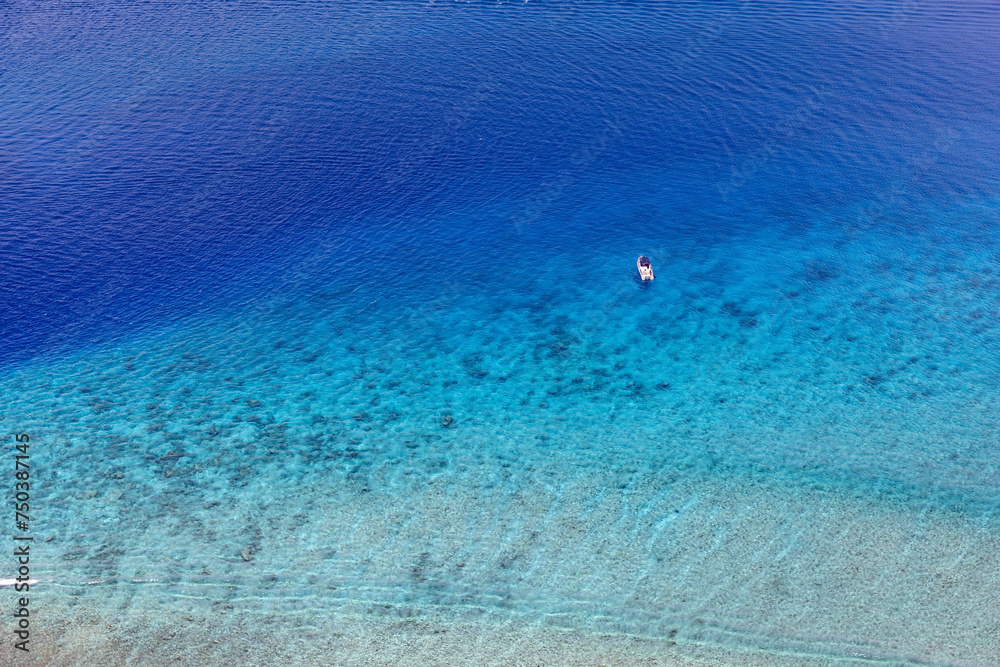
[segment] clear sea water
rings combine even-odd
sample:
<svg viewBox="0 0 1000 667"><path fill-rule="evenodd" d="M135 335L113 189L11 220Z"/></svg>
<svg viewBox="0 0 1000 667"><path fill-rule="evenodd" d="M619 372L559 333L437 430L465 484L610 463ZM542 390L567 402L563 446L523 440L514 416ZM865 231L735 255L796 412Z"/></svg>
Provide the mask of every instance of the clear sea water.
<svg viewBox="0 0 1000 667"><path fill-rule="evenodd" d="M2 664L77 665L1000 664L1000 14L993 3L893 1L853 4L778 1L690 2L24 2L0 7L0 423L7 442L3 493L13 496L13 433L31 434L33 651L25 657L4 640ZM651 257L657 280L641 285L634 267L638 254ZM0 580L16 571L8 554Z"/></svg>

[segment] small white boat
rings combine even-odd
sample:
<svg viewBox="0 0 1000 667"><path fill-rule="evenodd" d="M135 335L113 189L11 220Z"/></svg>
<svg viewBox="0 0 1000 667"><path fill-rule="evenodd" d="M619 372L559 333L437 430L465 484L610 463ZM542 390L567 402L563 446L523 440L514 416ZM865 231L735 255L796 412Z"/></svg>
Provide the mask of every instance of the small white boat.
<svg viewBox="0 0 1000 667"><path fill-rule="evenodd" d="M649 258L645 256L640 256L637 261L637 265L642 281L650 281L654 279L654 275Z"/></svg>

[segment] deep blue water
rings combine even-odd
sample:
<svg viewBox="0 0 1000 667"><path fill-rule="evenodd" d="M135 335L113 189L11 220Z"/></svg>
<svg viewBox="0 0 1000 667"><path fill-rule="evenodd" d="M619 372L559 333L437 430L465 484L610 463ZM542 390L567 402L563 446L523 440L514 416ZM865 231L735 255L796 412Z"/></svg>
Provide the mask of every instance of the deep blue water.
<svg viewBox="0 0 1000 667"><path fill-rule="evenodd" d="M668 4L620 3L598 9L521 4L255 5L50 5L15 4L4 10L3 182L4 359L15 360L113 338L175 318L253 300L287 275L315 242L333 244L329 272L346 281L370 282L370 247L393 246L384 259L405 274L452 275L454 242L499 243L512 257L545 242L572 257L590 252L595 238L625 238L634 233L618 220L574 221L592 202L568 200L572 187L585 180L624 180L641 189L654 168L667 201L688 200L686 209L645 223L660 234L732 232L748 214L757 228L779 215L802 216L907 188L906 206L928 197L993 194L996 186L996 13L984 6L911 3L850 10L771 3ZM708 218L704 208L722 198L731 208L725 220ZM426 263L411 269L402 247L426 248ZM894 228L909 211L895 207L878 224ZM530 218L531 234L509 228L516 217ZM700 185L700 196L678 185Z"/></svg>
<svg viewBox="0 0 1000 667"><path fill-rule="evenodd" d="M974 627L1000 576L973 581L971 572L998 572L984 540L996 539L1000 365L1000 12L989 3L889 2L846 6L807 2L533 3L9 3L0 8L0 355L5 371L3 427L58 445L42 454L54 581L67 569L75 579L213 581L201 564L224 552L237 577L240 548L219 545L211 507L268 506L269 489L289 487L299 499L323 488L327 511L358 506L358 523L338 525L302 499L308 532L351 545L326 561L296 560L326 547L268 551L266 520L246 531L261 568L283 569L289 592L339 610L396 605L489 609L487 621L550 619L579 602L565 627L663 637L672 622L692 641L827 656L989 664L991 633ZM964 603L906 578L904 563L932 574L945 516L972 523L953 566ZM391 577L449 557L482 564L449 574L442 590ZM748 508L774 505L765 552L740 551ZM877 590L896 626L872 629L844 593ZM357 525L389 516L395 506L422 518L358 539ZM834 568L862 553L880 576L841 582ZM460 548L417 529L454 523L476 537ZM720 597L717 580L747 561L768 574L730 582L733 598ZM788 502L720 499L753 497L755 486L791 489ZM641 286L633 267L639 253L651 256L658 280ZM587 527L585 546L562 552L579 537L561 531L563 514ZM919 631L950 618L948 639L924 646ZM179 505L199 526L150 529L150 516L172 525ZM821 605L797 573L824 569ZM173 553L169 576L133 554ZM432 485L468 513L437 513ZM708 547L680 523L720 527ZM858 545L869 524L900 541ZM793 637L797 619L832 618ZM334 595L308 577L344 579ZM563 587L564 578L589 581L588 595ZM834 499L821 510L805 501L815 492ZM697 616L713 616L714 634L697 629ZM111 565L97 542L121 551ZM551 498L526 510L519 497ZM79 497L100 506L81 517ZM757 581L786 581L762 594ZM108 496L107 478L128 484ZM145 511L118 514L127 501Z"/></svg>

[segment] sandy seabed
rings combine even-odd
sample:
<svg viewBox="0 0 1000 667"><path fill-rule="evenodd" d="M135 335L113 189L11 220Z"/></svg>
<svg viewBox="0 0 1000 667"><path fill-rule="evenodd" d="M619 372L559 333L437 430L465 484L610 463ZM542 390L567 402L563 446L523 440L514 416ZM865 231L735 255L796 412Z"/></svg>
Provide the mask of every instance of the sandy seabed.
<svg viewBox="0 0 1000 667"><path fill-rule="evenodd" d="M186 563L181 574L157 580L139 567L131 576L88 584L67 581L53 564L33 593L37 602L31 658L17 665L223 665L628 665L995 664L1000 644L1000 541L984 522L956 512L913 513L888 501L844 497L840 492L791 490L743 479L676 479L665 492L637 470L627 491L598 495L605 476L597 472L555 492L476 493L441 481L403 505L388 508L376 490L349 504L315 494L315 517L296 532L265 535L249 562L236 553L217 553L200 574ZM248 508L235 503L219 513L219 522L235 522ZM144 568L170 572L169 556ZM471 531L468 517L476 517L479 530Z"/></svg>

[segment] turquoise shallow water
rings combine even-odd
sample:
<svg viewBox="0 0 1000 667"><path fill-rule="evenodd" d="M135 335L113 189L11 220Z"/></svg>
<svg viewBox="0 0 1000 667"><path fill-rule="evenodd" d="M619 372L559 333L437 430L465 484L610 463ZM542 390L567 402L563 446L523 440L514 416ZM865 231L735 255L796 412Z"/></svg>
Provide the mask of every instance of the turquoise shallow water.
<svg viewBox="0 0 1000 667"><path fill-rule="evenodd" d="M8 127L0 146L10 168L0 173L0 292L7 314L0 325L0 427L31 436L35 652L14 664L588 664L996 664L1000 658L1000 493L997 456L1000 365L1000 204L998 200L994 16L975 7L900 6L836 10L808 4L622 5L605 8L380 3L299 7L253 3L142 9L113 5L12 9L0 26L12 82L0 90ZM657 280L641 285L634 269L638 254L651 256Z"/></svg>

